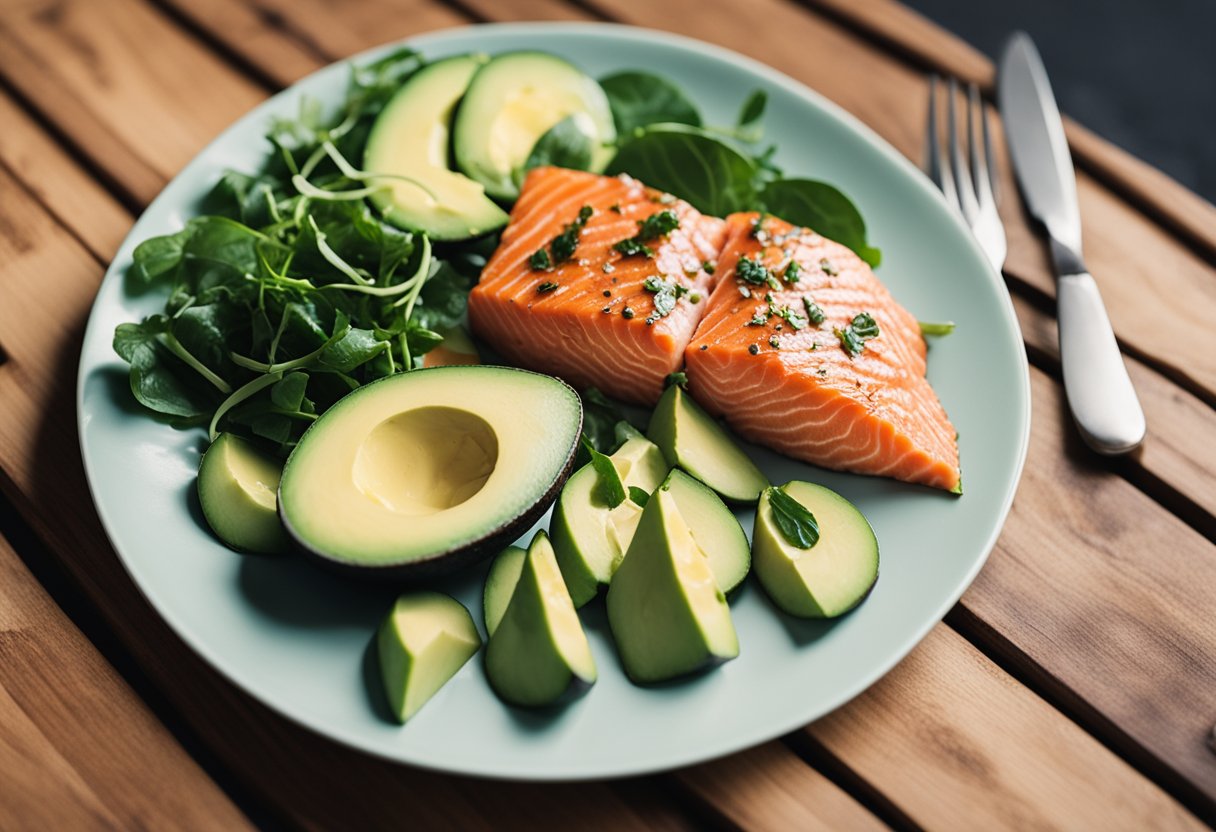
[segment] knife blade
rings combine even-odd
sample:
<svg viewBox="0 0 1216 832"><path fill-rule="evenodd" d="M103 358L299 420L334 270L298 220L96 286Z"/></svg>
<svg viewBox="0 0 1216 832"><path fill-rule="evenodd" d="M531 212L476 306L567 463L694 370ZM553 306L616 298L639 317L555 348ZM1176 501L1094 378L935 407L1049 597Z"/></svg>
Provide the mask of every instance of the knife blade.
<svg viewBox="0 0 1216 832"><path fill-rule="evenodd" d="M1018 182L1029 211L1047 230L1056 276L1060 349L1066 395L1075 421L1085 442L1098 453L1111 455L1129 452L1142 443L1146 430L1144 414L1125 367L1097 285L1084 264L1075 175L1059 111L1043 63L1029 35L1018 31L1007 41L1000 63L998 77L998 101Z"/></svg>

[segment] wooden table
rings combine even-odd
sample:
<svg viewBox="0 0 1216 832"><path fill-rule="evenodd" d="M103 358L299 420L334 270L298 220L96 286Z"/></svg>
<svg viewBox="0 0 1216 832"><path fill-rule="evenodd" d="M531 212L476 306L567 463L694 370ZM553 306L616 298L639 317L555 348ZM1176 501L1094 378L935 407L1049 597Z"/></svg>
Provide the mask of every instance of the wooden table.
<svg viewBox="0 0 1216 832"><path fill-rule="evenodd" d="M450 827L763 828L1195 828L1216 816L1216 415L1216 208L1075 124L1068 128L1076 159L1087 251L1149 417L1150 437L1139 456L1110 462L1087 453L1071 428L1062 398L1047 247L1032 233L1007 174L1002 209L1011 247L1006 273L1030 353L1034 416L1029 460L1013 512L988 565L958 605L896 669L854 702L797 732L731 757L652 778L591 784L520 785L443 776L375 761L290 724L235 688L195 656L148 607L108 545L90 501L77 449L74 385L83 324L104 269L138 213L202 145L264 97L318 67L389 39L490 19L608 19L681 32L750 54L797 78L848 109L913 159L920 156L928 69L944 70L991 88L992 68L984 56L887 0L662 0L354 0L0 0L0 679L0 828L239 828L254 825L365 829Z"/></svg>

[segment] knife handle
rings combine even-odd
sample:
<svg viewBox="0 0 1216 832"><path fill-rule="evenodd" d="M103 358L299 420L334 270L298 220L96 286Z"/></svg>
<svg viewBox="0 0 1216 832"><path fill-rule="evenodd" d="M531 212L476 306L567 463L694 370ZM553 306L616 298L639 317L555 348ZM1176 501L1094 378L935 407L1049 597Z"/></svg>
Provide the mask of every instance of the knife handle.
<svg viewBox="0 0 1216 832"><path fill-rule="evenodd" d="M1146 433L1146 424L1143 411L1126 369L1096 283L1088 272L1060 276L1057 283L1059 340L1065 390L1072 414L1086 444L1099 453L1106 455L1117 455L1131 451L1141 443Z"/></svg>

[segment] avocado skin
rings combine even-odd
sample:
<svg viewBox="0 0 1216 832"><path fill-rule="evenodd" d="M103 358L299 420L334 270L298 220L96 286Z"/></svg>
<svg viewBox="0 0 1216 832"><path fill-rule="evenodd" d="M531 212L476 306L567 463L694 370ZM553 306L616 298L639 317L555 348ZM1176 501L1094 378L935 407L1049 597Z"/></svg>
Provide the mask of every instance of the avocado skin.
<svg viewBox="0 0 1216 832"><path fill-rule="evenodd" d="M512 543L525 531L537 522L555 501L563 485L572 473L578 445L571 449L563 470L533 507L482 538L458 548L435 554L428 558L382 566L369 566L334 560L312 549L292 528L283 514L280 500L279 517L297 549L307 559L331 572L364 580L408 582L420 581L448 575L485 560ZM581 420L578 432L581 436Z"/></svg>

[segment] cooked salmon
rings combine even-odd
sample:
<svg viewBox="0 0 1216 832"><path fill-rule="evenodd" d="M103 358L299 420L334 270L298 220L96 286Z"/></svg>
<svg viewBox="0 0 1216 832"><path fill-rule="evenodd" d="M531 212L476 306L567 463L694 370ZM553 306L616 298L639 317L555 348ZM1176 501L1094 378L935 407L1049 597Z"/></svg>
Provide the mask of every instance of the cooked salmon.
<svg viewBox="0 0 1216 832"><path fill-rule="evenodd" d="M730 215L728 238L717 267L721 280L710 299L708 311L686 353L689 391L706 409L723 417L739 435L789 456L827 468L888 477L948 490L961 490L957 434L926 378L926 346L916 319L893 299L865 262L844 246L778 219L754 214Z"/></svg>
<svg viewBox="0 0 1216 832"><path fill-rule="evenodd" d="M613 398L645 405L656 403L667 375L680 369L686 348L704 313L715 282L713 263L725 240L726 224L722 219L704 216L687 204L626 177L608 177L547 166L529 171L498 247L483 270L479 283L470 293L468 309L471 330L513 364L559 376L577 388L594 386Z"/></svg>

